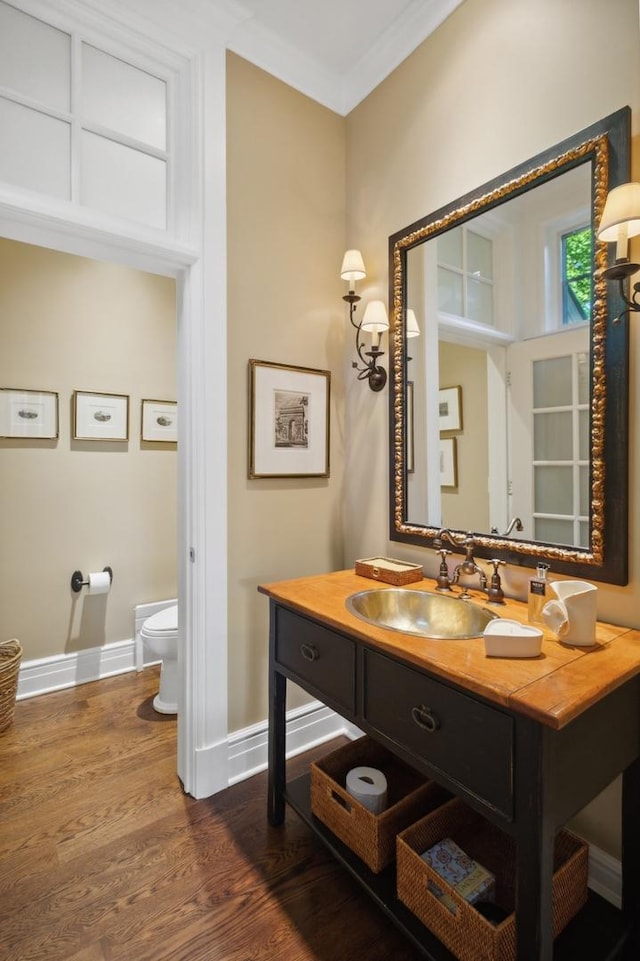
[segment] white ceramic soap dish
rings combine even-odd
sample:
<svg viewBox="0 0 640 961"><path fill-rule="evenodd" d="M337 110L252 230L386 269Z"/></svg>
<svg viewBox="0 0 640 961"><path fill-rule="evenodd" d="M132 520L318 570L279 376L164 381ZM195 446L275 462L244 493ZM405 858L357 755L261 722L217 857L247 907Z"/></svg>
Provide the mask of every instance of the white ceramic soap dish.
<svg viewBox="0 0 640 961"><path fill-rule="evenodd" d="M485 652L487 656L494 657L519 658L530 658L540 656L543 634L542 630L530 625L523 624L514 620L503 618L497 618L490 622L484 630Z"/></svg>

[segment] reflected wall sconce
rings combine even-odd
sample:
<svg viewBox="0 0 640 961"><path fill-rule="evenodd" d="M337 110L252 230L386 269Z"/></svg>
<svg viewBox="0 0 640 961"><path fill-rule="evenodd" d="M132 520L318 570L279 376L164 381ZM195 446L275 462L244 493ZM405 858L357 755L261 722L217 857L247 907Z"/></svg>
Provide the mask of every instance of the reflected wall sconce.
<svg viewBox="0 0 640 961"><path fill-rule="evenodd" d="M608 280L617 281L619 285L619 294L626 306L613 323L618 323L623 314L629 311L640 312L640 283L634 283L631 299L626 293L625 282L635 273L640 270L640 265L630 262L628 258L628 239L640 233L640 183L627 183L614 188L608 194L600 224L597 233L598 240L616 243L616 259L614 264L603 271L603 276Z"/></svg>
<svg viewBox="0 0 640 961"><path fill-rule="evenodd" d="M354 318L357 303L362 299L355 292L355 283L367 276L360 251L351 249L345 252L341 270L341 277L348 282L349 288L348 293L342 297L349 305L349 319L356 332L356 348L362 367L355 360L351 366L358 371L358 380L367 380L371 389L376 392L383 389L387 380L386 370L377 362L384 353L380 348L381 335L390 327L384 303L378 299L367 303L361 323L357 322ZM371 349L366 352L361 338L363 331L372 335Z"/></svg>
<svg viewBox="0 0 640 961"><path fill-rule="evenodd" d="M409 307L406 312L405 337L407 340L420 336L420 330L414 310ZM407 362L413 359L407 353Z"/></svg>

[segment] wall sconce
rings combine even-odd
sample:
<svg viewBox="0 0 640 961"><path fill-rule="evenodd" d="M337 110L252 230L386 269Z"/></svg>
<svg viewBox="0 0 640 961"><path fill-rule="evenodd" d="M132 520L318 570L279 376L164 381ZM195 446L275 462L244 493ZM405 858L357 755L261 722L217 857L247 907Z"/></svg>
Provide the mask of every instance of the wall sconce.
<svg viewBox="0 0 640 961"><path fill-rule="evenodd" d="M635 283L631 299L626 295L625 282L631 275L640 270L640 265L630 262L628 258L628 241L630 237L640 234L640 183L627 183L614 188L608 194L600 224L597 233L598 240L616 243L616 260L614 264L603 271L603 275L607 280L618 281L620 296L626 306L613 323L618 323L623 314L628 311L640 311L640 283Z"/></svg>
<svg viewBox="0 0 640 961"><path fill-rule="evenodd" d="M356 350L363 366L359 367L357 362L352 363L353 368L358 370L358 380L367 380L372 391L378 392L383 389L387 380L387 374L384 368L377 363L384 352L380 350L380 342L382 333L390 328L384 303L378 299L367 303L362 321L358 324L354 318L356 304L362 299L355 292L355 282L367 277L361 253L357 250L347 250L344 256L340 276L349 283L349 292L342 297L349 305L349 319L356 332ZM372 337L371 350L365 351L361 338L362 332L369 332Z"/></svg>

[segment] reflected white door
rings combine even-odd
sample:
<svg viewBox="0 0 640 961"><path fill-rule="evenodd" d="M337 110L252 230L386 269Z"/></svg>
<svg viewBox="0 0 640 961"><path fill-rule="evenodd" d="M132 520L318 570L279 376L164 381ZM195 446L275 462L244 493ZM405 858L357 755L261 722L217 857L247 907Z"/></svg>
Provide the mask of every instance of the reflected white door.
<svg viewBox="0 0 640 961"><path fill-rule="evenodd" d="M585 326L521 342L508 348L508 367L510 375L509 438L510 514L523 520L525 538L559 544L589 547L589 359L590 327Z"/></svg>

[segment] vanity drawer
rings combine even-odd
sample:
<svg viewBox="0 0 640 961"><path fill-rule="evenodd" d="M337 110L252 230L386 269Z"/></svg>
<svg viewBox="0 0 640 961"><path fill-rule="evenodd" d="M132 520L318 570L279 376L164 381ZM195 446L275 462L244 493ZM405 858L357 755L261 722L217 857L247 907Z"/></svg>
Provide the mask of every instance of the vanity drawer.
<svg viewBox="0 0 640 961"><path fill-rule="evenodd" d="M275 660L281 666L312 685L320 698L324 696L351 712L355 712L355 678L356 644L346 637L302 616L283 608L276 609Z"/></svg>
<svg viewBox="0 0 640 961"><path fill-rule="evenodd" d="M431 677L375 652L366 650L364 656L364 716L369 725L394 741L416 758L426 761L434 770L434 776L440 771L453 781L510 818L512 814L513 722L508 715L450 687Z"/></svg>

